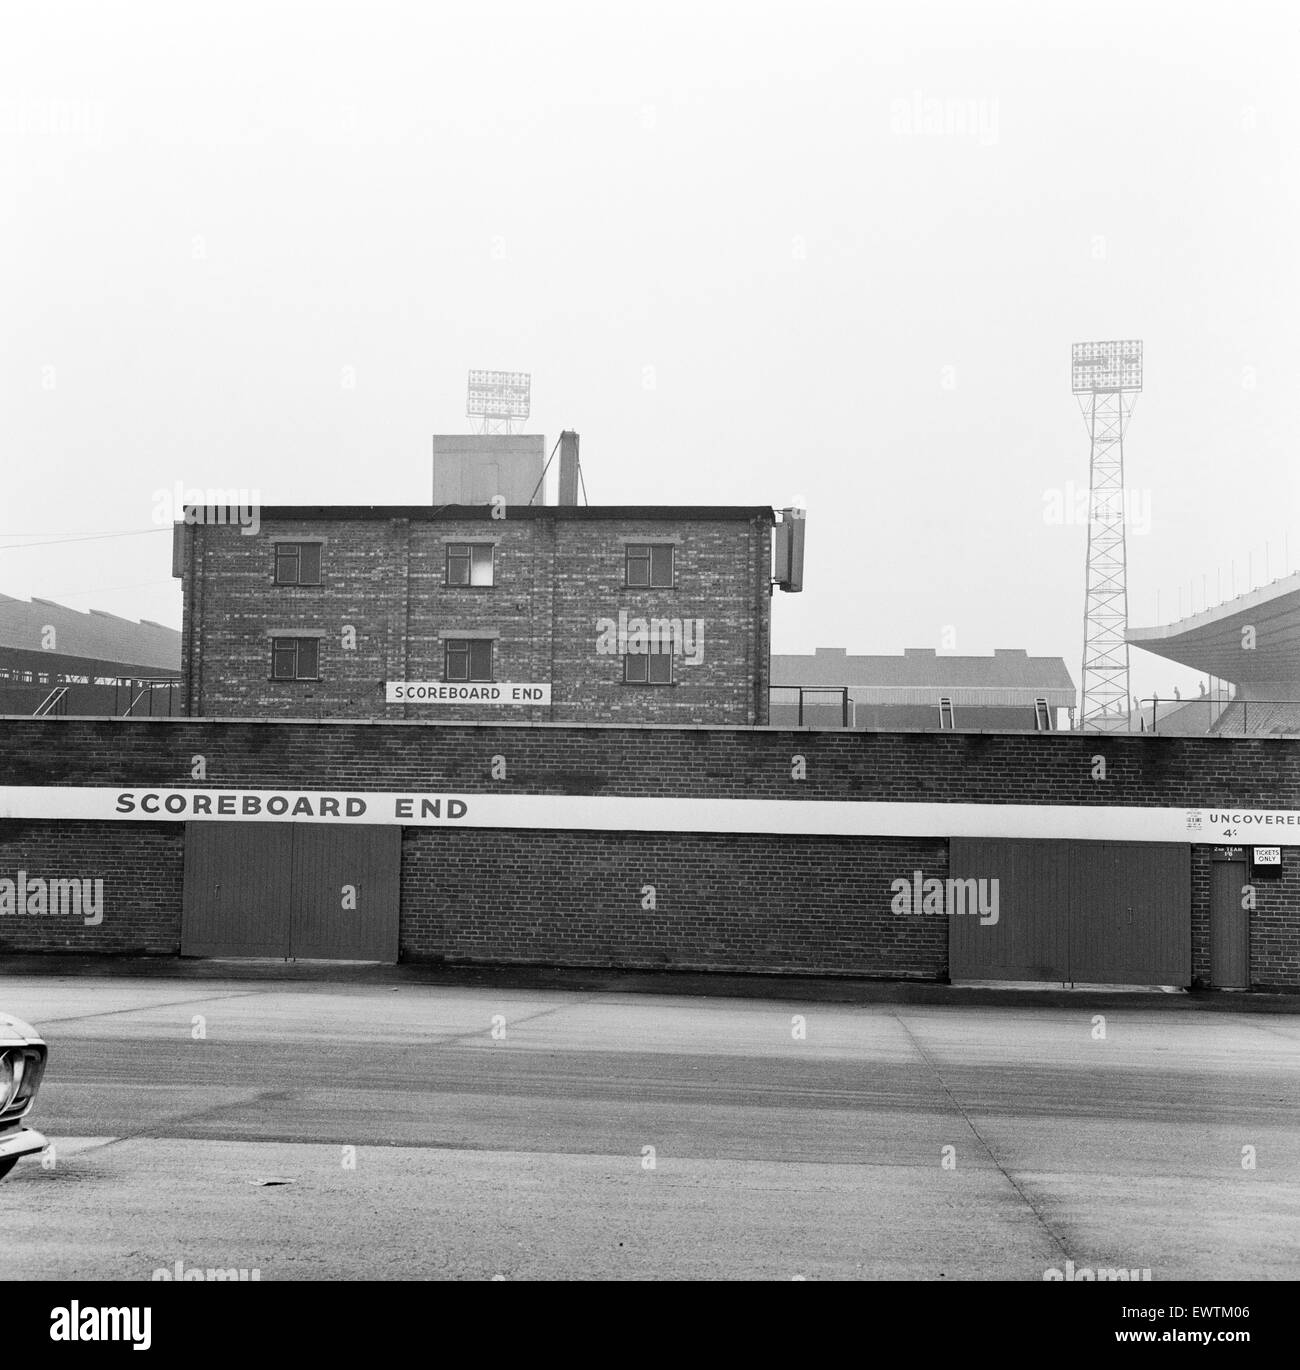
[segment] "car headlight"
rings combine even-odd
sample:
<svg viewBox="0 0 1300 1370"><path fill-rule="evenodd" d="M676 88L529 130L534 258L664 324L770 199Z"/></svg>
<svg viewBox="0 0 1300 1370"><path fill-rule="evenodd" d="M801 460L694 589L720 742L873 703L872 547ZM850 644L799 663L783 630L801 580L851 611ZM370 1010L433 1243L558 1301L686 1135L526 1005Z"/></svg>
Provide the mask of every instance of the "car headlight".
<svg viewBox="0 0 1300 1370"><path fill-rule="evenodd" d="M11 1054L22 1064L15 1064L14 1092L12 1102L15 1106L22 1107L29 1103L36 1092L42 1077L46 1060L44 1051L29 1047Z"/></svg>
<svg viewBox="0 0 1300 1370"><path fill-rule="evenodd" d="M25 1108L31 1101L39 1085L44 1068L44 1051L37 1048L28 1047L24 1048L12 1048L0 1053L0 1114Z"/></svg>

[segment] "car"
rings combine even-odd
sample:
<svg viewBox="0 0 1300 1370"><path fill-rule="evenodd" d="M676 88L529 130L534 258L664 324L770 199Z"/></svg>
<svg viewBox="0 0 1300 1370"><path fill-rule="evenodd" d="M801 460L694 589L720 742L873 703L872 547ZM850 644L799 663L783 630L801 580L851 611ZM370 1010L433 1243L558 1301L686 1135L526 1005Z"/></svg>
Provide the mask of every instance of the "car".
<svg viewBox="0 0 1300 1370"><path fill-rule="evenodd" d="M48 1048L34 1028L21 1020L0 1012L0 1179L8 1174L22 1156L43 1151L47 1145L46 1138L33 1129L23 1126L22 1121L30 1110L38 1092L47 1060Z"/></svg>

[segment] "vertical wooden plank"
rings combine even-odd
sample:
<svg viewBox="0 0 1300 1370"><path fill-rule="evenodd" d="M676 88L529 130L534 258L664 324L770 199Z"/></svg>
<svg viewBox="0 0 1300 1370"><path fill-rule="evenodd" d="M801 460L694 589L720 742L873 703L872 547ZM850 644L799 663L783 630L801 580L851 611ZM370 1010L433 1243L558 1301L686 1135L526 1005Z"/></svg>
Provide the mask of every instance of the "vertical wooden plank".
<svg viewBox="0 0 1300 1370"><path fill-rule="evenodd" d="M997 880L997 922L986 924L970 913L949 916L949 978L1060 982L1067 978L1068 948L1068 868L1064 843L1009 839L951 838L949 844L949 874L952 879L984 881L987 895L992 896L991 881Z"/></svg>
<svg viewBox="0 0 1300 1370"><path fill-rule="evenodd" d="M261 823L215 823L193 822L186 824L182 921L181 954L187 956L288 956L292 828L288 825Z"/></svg>
<svg viewBox="0 0 1300 1370"><path fill-rule="evenodd" d="M1249 913L1242 908L1243 887L1247 882L1246 862L1216 861L1211 864L1210 955L1210 984L1217 988L1249 988Z"/></svg>
<svg viewBox="0 0 1300 1370"><path fill-rule="evenodd" d="M400 826L359 825L334 827L314 824L292 824L294 836L291 946L293 957L397 962L398 938L401 832Z"/></svg>
<svg viewBox="0 0 1300 1370"><path fill-rule="evenodd" d="M1190 847L1179 844L1096 842L1073 842L1071 846L1069 978L1076 983L1153 984L1185 986L1190 983L1191 955Z"/></svg>

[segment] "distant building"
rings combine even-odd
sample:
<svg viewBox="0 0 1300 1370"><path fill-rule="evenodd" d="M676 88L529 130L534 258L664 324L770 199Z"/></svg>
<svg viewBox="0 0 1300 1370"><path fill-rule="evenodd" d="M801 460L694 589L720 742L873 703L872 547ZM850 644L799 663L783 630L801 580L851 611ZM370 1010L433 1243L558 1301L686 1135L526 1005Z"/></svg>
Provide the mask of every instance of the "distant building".
<svg viewBox="0 0 1300 1370"><path fill-rule="evenodd" d="M98 610L83 612L39 597L26 601L0 595L0 713L30 715L38 712L90 716L168 712L180 706L170 685L180 676L181 632L148 620L136 622Z"/></svg>
<svg viewBox="0 0 1300 1370"><path fill-rule="evenodd" d="M998 649L990 656L939 655L933 648L909 648L901 655L850 656L844 648L817 648L814 655L772 655L771 724L778 726L850 727L859 729L1054 730L1059 726L1058 710L1073 712L1077 693L1062 658L1030 657L1024 649Z"/></svg>

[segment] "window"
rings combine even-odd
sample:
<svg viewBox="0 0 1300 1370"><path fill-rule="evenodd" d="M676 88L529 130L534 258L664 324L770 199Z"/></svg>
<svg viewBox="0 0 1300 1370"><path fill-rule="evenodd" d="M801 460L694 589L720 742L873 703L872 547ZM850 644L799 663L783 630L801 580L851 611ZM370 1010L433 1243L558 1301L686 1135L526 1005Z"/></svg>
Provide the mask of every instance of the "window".
<svg viewBox="0 0 1300 1370"><path fill-rule="evenodd" d="M1051 716L1046 698L1038 698L1035 702L1035 722L1036 730L1043 731L1052 730Z"/></svg>
<svg viewBox="0 0 1300 1370"><path fill-rule="evenodd" d="M446 584L450 586L492 586L494 582L494 544L451 543L447 545Z"/></svg>
<svg viewBox="0 0 1300 1370"><path fill-rule="evenodd" d="M493 680L492 639L448 639L445 644L445 660L444 681L489 681Z"/></svg>
<svg viewBox="0 0 1300 1370"><path fill-rule="evenodd" d="M669 685L673 683L673 654L669 652L629 654L624 655L624 683L656 685Z"/></svg>
<svg viewBox="0 0 1300 1370"><path fill-rule="evenodd" d="M278 543L275 548L275 583L283 585L315 585L321 583L321 543Z"/></svg>
<svg viewBox="0 0 1300 1370"><path fill-rule="evenodd" d="M278 637L272 639L272 678L278 680L314 680L319 678L319 642L317 638L295 637Z"/></svg>
<svg viewBox="0 0 1300 1370"><path fill-rule="evenodd" d="M629 544L626 549L626 586L634 588L674 588L674 545L642 544Z"/></svg>
<svg viewBox="0 0 1300 1370"><path fill-rule="evenodd" d="M940 700L939 708L940 716L940 729L949 730L955 728L954 713L951 698L945 697Z"/></svg>

